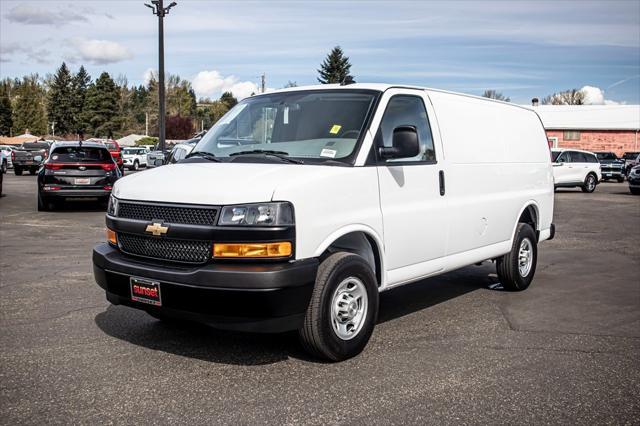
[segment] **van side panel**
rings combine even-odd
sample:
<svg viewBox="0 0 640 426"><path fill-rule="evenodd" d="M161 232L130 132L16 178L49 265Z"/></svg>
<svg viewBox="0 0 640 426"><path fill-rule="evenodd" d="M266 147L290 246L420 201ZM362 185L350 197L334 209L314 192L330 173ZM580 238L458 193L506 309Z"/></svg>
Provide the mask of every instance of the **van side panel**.
<svg viewBox="0 0 640 426"><path fill-rule="evenodd" d="M539 212L538 230L548 230L552 219L553 201L553 179L546 136L540 121L534 112L520 107L466 96L427 90L434 107L441 133L445 160L446 193L452 218L447 249L448 256L511 240L519 215L528 204L533 204Z"/></svg>

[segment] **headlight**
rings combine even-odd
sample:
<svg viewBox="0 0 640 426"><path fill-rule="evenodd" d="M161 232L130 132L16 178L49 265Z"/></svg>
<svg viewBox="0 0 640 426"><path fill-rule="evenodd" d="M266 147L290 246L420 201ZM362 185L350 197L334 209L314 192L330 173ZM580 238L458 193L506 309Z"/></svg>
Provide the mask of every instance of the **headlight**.
<svg viewBox="0 0 640 426"><path fill-rule="evenodd" d="M118 199L111 195L109 199L107 214L114 217L117 216L118 204Z"/></svg>
<svg viewBox="0 0 640 426"><path fill-rule="evenodd" d="M285 202L279 202L275 203L265 203L241 205L229 206L223 207L219 221L219 226L285 226L294 224L293 209L292 204Z"/></svg>

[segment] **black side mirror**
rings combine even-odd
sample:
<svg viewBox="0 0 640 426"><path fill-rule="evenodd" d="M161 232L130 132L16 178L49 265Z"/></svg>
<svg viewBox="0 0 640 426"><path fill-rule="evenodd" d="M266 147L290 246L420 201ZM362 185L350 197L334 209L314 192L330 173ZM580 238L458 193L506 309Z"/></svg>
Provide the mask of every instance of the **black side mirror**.
<svg viewBox="0 0 640 426"><path fill-rule="evenodd" d="M392 147L379 147L379 156L383 159L392 159L411 158L416 156L419 154L420 150L419 140L416 127L414 126L403 125L397 127L393 130Z"/></svg>

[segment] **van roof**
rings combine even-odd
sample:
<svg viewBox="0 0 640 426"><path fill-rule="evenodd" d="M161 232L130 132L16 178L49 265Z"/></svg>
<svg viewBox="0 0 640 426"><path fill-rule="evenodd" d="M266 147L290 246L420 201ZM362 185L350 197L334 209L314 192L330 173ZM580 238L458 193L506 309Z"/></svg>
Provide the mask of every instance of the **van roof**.
<svg viewBox="0 0 640 426"><path fill-rule="evenodd" d="M469 94L413 85L401 84L375 83L354 83L352 84L343 85L337 84L323 84L293 87L280 89L270 92L264 94L287 92L293 91L314 90L339 89L348 90L352 89L369 90L373 90L383 92L392 88L399 88L431 91L467 97L473 98L489 102L494 102L520 108L531 111L535 111L530 107L516 104ZM261 97L262 94L256 95Z"/></svg>

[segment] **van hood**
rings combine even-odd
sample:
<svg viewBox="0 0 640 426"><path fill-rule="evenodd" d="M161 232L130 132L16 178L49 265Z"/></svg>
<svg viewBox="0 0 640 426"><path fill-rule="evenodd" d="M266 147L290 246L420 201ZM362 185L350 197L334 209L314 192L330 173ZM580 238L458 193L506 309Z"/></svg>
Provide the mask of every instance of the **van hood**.
<svg viewBox="0 0 640 426"><path fill-rule="evenodd" d="M187 163L168 165L142 171L119 179L114 186L113 195L120 199L192 204L223 205L271 201L277 188L305 185L313 186L310 181L319 179L318 169L322 168L325 173L337 173L344 172L346 168L340 167L288 164L222 163ZM285 195L281 193L277 196Z"/></svg>

